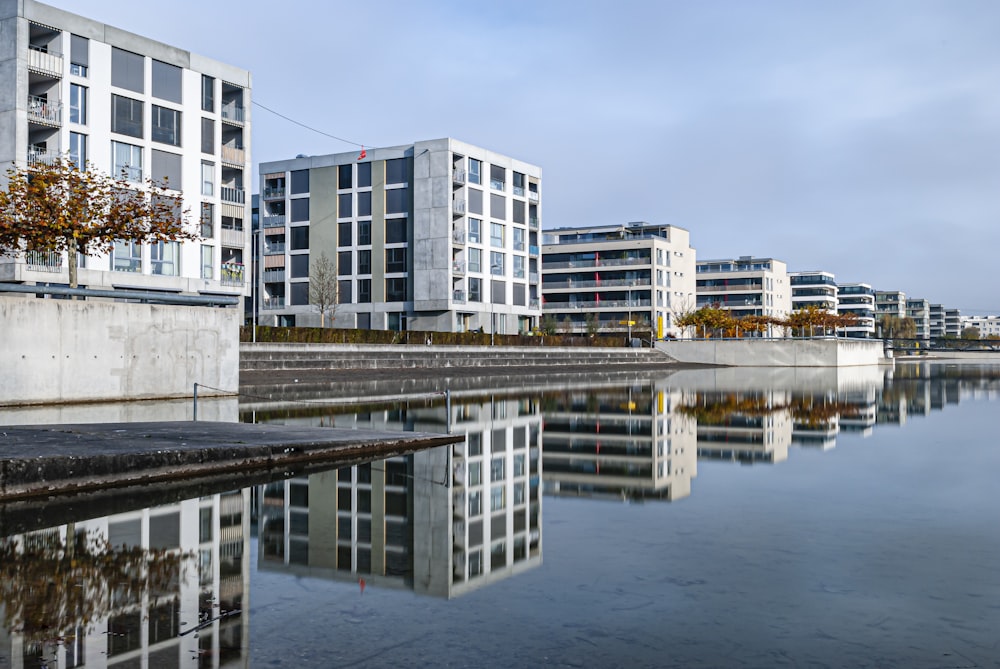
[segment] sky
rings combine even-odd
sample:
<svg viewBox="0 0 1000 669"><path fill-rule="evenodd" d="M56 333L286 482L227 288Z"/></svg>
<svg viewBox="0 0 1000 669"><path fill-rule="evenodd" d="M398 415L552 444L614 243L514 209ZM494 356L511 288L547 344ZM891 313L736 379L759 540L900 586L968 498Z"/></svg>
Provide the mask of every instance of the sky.
<svg viewBox="0 0 1000 669"><path fill-rule="evenodd" d="M790 271L826 270L842 282L863 282L962 310L963 315L1000 314L1000 43L1000 3L993 0L838 0L834 2L751 0L632 1L542 0L533 3L397 0L350 2L312 0L217 2L174 0L153 11L148 3L113 0L48 0L49 4L252 71L254 171L260 162L453 137L542 167L542 228L644 221L687 228L699 260L749 255L782 259Z"/></svg>

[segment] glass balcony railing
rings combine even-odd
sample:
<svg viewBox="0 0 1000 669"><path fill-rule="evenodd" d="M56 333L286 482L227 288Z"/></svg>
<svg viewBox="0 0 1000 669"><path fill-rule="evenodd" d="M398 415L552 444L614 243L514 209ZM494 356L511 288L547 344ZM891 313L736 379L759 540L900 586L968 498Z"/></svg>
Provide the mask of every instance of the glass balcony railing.
<svg viewBox="0 0 1000 669"><path fill-rule="evenodd" d="M221 267L221 274L220 276L222 285L237 286L244 286L244 266L239 263L223 263Z"/></svg>
<svg viewBox="0 0 1000 669"><path fill-rule="evenodd" d="M275 186L273 187L265 187L262 192L263 199L284 199L286 190L284 186Z"/></svg>

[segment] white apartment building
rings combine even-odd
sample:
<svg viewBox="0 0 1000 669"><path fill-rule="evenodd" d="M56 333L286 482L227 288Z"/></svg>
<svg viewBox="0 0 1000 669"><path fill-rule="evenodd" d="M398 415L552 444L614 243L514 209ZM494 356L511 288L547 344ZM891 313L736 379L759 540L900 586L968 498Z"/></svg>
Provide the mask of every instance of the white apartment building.
<svg viewBox="0 0 1000 669"><path fill-rule="evenodd" d="M624 330L631 324L632 329L641 329L657 338L680 334L674 323L677 316L693 306L695 289L695 250L691 247L687 230L675 226L634 222L621 225L549 229L543 235L542 272L543 311L546 319L554 319L559 329L577 333L591 331Z"/></svg>
<svg viewBox="0 0 1000 669"><path fill-rule="evenodd" d="M876 311L875 292L870 285L863 283L847 283L838 285L838 314L852 314L857 317L856 325L841 329L846 337L870 338L875 335L875 317Z"/></svg>
<svg viewBox="0 0 1000 669"><path fill-rule="evenodd" d="M736 259L697 261L696 307L715 306L728 310L736 317L755 315L786 317L792 311L792 293L786 263L772 258L757 258L749 256L742 256Z"/></svg>
<svg viewBox="0 0 1000 669"><path fill-rule="evenodd" d="M540 260L541 168L449 137L386 148L261 163L260 223L263 254L256 278L258 323L282 325L320 325L320 313L310 302L310 283L322 254L336 265L338 302L333 321L334 327L451 332L478 330L508 334L525 333L536 327L541 313L539 285Z"/></svg>
<svg viewBox="0 0 1000 669"><path fill-rule="evenodd" d="M800 271L788 273L791 292L792 311L796 311L810 307L814 307L836 314L838 305L838 292L834 274L823 271Z"/></svg>
<svg viewBox="0 0 1000 669"><path fill-rule="evenodd" d="M929 304L929 335L931 339L936 339L944 337L946 333L945 324L945 309L943 305L937 304Z"/></svg>
<svg viewBox="0 0 1000 669"><path fill-rule="evenodd" d="M961 329L964 330L967 328L974 327L978 329L980 334L980 338L1000 338L1000 316L994 315L986 315L982 316L961 316Z"/></svg>
<svg viewBox="0 0 1000 669"><path fill-rule="evenodd" d="M930 338L930 304L928 300L921 298L907 298L906 303L906 315L916 323L916 338L925 340Z"/></svg>
<svg viewBox="0 0 1000 669"><path fill-rule="evenodd" d="M183 194L183 205L203 238L201 242L164 242L147 245L119 243L109 255L81 257L80 285L95 288L143 288L187 293L242 294L246 291L244 263L248 253L249 201L243 188L250 173L250 72L31 0L0 0L0 137L0 162L22 168L66 156L79 165L134 182L137 189L149 178ZM0 259L0 281L31 283L67 283L66 259L52 254L28 254Z"/></svg>

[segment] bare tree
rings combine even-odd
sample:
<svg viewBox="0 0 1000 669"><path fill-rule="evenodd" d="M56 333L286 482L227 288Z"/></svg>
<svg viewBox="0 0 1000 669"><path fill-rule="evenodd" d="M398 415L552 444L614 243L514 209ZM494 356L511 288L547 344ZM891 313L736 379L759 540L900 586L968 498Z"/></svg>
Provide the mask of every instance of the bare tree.
<svg viewBox="0 0 1000 669"><path fill-rule="evenodd" d="M326 318L328 315L332 323L334 319L339 297L336 267L324 251L310 266L310 277L309 300L319 313L321 318L321 327L325 327Z"/></svg>

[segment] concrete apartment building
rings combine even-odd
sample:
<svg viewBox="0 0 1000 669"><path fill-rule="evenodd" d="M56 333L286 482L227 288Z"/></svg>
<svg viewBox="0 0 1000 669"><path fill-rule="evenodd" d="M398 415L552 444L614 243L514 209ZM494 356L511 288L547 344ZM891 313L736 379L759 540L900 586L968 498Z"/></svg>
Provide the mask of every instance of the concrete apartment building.
<svg viewBox="0 0 1000 669"><path fill-rule="evenodd" d="M140 189L145 178L164 183L183 194L183 207L191 212L191 226L201 231L202 242L123 243L106 255L80 258L79 285L95 288L142 288L194 294L244 294L246 286L244 268L248 253L249 201L244 189L250 174L250 72L30 0L0 0L0 137L0 162L22 168L48 162L60 156L113 176L122 176ZM0 259L0 281L65 284L69 279L65 258L54 254L30 252L17 257Z"/></svg>
<svg viewBox="0 0 1000 669"><path fill-rule="evenodd" d="M322 254L336 266L338 303L333 320L334 327L451 332L478 330L507 334L526 333L539 324L540 314L541 167L449 138L383 148L270 162L260 164L260 244L263 254L255 281L257 288L256 312L259 324L320 326L320 314L310 302L309 287Z"/></svg>
<svg viewBox="0 0 1000 669"><path fill-rule="evenodd" d="M943 305L937 304L929 304L929 335L931 339L935 339L944 337L946 332L945 327L945 309Z"/></svg>
<svg viewBox="0 0 1000 669"><path fill-rule="evenodd" d="M916 338L925 340L930 338L930 304L928 300L921 298L907 298L906 303L906 316L914 321L916 325Z"/></svg>
<svg viewBox="0 0 1000 669"><path fill-rule="evenodd" d="M994 315L986 315L982 316L963 316L960 318L961 322L961 330L972 327L977 328L980 334L980 338L1000 338L1000 316Z"/></svg>
<svg viewBox="0 0 1000 669"><path fill-rule="evenodd" d="M838 291L834 273L822 271L800 271L788 273L791 290L792 311L797 311L809 307L814 307L836 314L838 305Z"/></svg>
<svg viewBox="0 0 1000 669"><path fill-rule="evenodd" d="M875 290L876 318L884 316L893 316L901 319L907 317L907 310L906 305L907 301L906 294L901 291L885 291Z"/></svg>
<svg viewBox="0 0 1000 669"><path fill-rule="evenodd" d="M691 247L687 230L675 226L633 222L628 224L547 230L543 236L542 271L543 310L546 319L553 319L561 331L583 333L596 326L598 331L613 330L640 329L658 338L680 333L674 324L677 315L693 307L695 290L695 250Z"/></svg>
<svg viewBox="0 0 1000 669"><path fill-rule="evenodd" d="M771 258L755 258L748 255L734 259L697 261L696 304L697 308L716 305L732 312L734 316L759 315L784 317L792 311L792 292L785 262Z"/></svg>
<svg viewBox="0 0 1000 669"><path fill-rule="evenodd" d="M842 329L845 337L872 338L875 334L876 303L875 292L869 284L861 283L838 284L838 314L853 314L858 318L855 325Z"/></svg>

